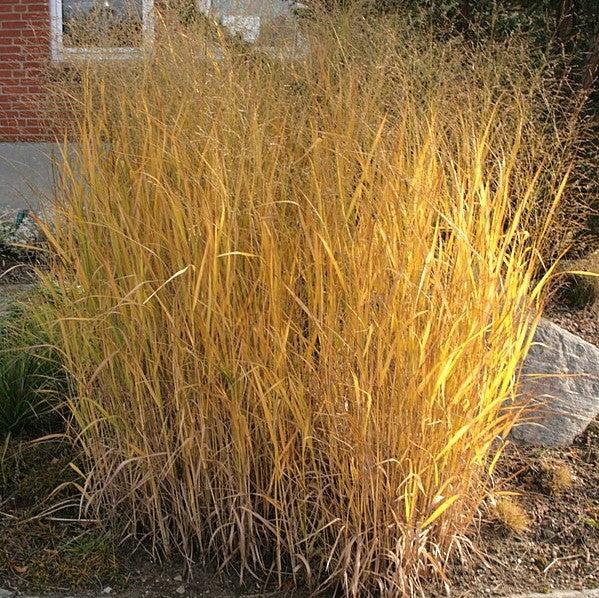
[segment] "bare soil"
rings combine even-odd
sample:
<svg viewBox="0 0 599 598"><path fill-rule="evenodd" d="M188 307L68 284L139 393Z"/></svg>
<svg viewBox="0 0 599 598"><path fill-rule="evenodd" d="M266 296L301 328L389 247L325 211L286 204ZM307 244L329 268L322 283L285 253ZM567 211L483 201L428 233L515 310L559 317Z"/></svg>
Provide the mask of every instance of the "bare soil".
<svg viewBox="0 0 599 598"><path fill-rule="evenodd" d="M599 418L568 448L508 447L496 471L496 491L515 492L515 499L531 518L530 530L519 534L509 529L492 515L492 508L481 522L470 560L456 563L453 569L454 595L459 597L498 596L534 591L543 593L556 589L599 589ZM569 297L558 293L546 308L545 317L567 330L599 346L599 298L591 297L581 303L569 301ZM571 486L558 491L551 479L553 470L564 467L572 474Z"/></svg>
<svg viewBox="0 0 599 598"><path fill-rule="evenodd" d="M96 523L67 521L77 516L76 505L68 502L77 494L68 484L78 479L68 464L77 457L66 444L57 442L37 443L14 439L4 447L5 460L0 471L0 588L57 595L75 591L82 597L102 595L164 597L209 595L218 598L231 598L235 596L308 596L308 592L288 584L284 591L274 591L251 580L240 590L235 573L218 574L211 566L194 567L192 579L187 578L184 563L175 560L160 565L141 547L133 554L133 545L115 546L109 531ZM449 573L452 580L451 596L462 598L516 594L527 591L547 592L553 589L599 588L599 420L569 448L548 449L509 447L496 473L496 491L513 491L531 519L530 531L516 534L494 517L491 509L483 516L477 533L473 533L473 548L463 560L456 559ZM550 480L551 466L566 466L572 474L572 485L557 493ZM446 592L441 588L431 588L426 596L440 596ZM48 491L62 485L58 493L48 497ZM51 507L61 503L62 511L54 512Z"/></svg>
<svg viewBox="0 0 599 598"><path fill-rule="evenodd" d="M599 299L595 302L580 309L573 308L562 305L551 304L546 313L546 317L563 328L577 335L591 343L599 347Z"/></svg>
<svg viewBox="0 0 599 598"><path fill-rule="evenodd" d="M43 266L43 260L39 254L22 252L18 253L0 249L0 292L3 285L30 284L35 282L37 277L36 273L36 269Z"/></svg>
<svg viewBox="0 0 599 598"><path fill-rule="evenodd" d="M455 564L453 574L455 586L453 595L461 597L502 596L528 591L547 592L554 589L588 589L599 588L599 419L570 447L551 449L508 447L497 471L497 490L517 492L516 499L531 518L530 530L521 534L515 533L494 517L491 510L483 520L478 535L475 539L475 551L467 561ZM557 492L551 479L553 469L565 466L572 474L572 483L570 487Z"/></svg>

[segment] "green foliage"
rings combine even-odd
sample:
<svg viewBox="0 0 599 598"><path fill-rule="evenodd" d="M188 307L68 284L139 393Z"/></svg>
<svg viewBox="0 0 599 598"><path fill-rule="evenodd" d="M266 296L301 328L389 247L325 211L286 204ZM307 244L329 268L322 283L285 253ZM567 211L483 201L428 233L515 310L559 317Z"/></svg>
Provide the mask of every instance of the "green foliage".
<svg viewBox="0 0 599 598"><path fill-rule="evenodd" d="M444 25L462 32L469 29L477 29L498 34L509 34L521 31L534 31L552 34L558 25L565 26L565 21L576 22L576 27L568 32L573 36L580 37L590 35L596 30L599 17L599 4L594 0L324 0L325 7L333 10L339 8L357 7L361 10L379 12L400 12L431 24Z"/></svg>
<svg viewBox="0 0 599 598"><path fill-rule="evenodd" d="M56 407L60 400L60 394L65 388L65 377L56 350L50 346L47 337L37 323L35 314L31 304L15 302L0 322L0 435L28 430L33 431L46 431L56 426L57 418Z"/></svg>

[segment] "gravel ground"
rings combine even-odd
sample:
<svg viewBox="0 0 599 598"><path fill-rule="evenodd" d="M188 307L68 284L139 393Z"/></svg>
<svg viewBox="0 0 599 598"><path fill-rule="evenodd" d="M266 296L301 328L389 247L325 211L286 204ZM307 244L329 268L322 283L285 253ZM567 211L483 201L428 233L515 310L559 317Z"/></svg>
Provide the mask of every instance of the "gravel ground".
<svg viewBox="0 0 599 598"><path fill-rule="evenodd" d="M593 344L599 347L599 300L592 305L578 310L556 305L550 305L545 314L547 318L568 331L581 337Z"/></svg>

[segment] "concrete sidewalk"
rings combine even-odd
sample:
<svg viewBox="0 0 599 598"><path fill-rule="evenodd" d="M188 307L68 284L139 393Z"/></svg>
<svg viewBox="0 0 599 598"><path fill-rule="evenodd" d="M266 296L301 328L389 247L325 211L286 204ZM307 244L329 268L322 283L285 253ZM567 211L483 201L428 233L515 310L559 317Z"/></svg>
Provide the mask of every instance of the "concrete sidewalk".
<svg viewBox="0 0 599 598"><path fill-rule="evenodd" d="M599 598L599 589L588 589L590 590L572 591L558 591L547 593L537 593L513 595L507 598Z"/></svg>
<svg viewBox="0 0 599 598"><path fill-rule="evenodd" d="M34 142L0 142L0 213L29 209L39 211L48 200L52 193L54 180L54 166L60 159L60 147L54 143Z"/></svg>

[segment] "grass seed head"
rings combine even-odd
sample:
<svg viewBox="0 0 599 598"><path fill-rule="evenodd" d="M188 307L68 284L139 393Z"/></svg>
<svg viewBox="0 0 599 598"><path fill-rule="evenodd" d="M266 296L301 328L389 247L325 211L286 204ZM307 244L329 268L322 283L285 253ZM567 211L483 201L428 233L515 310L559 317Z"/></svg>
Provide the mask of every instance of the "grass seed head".
<svg viewBox="0 0 599 598"><path fill-rule="evenodd" d="M525 533L530 530L531 524L531 518L522 506L512 498L506 497L501 497L494 503L494 514L497 520L508 530L517 534Z"/></svg>
<svg viewBox="0 0 599 598"><path fill-rule="evenodd" d="M575 482L573 473L569 465L564 460L543 460L541 463L541 469L543 476L543 482L551 494L560 494L571 489Z"/></svg>

